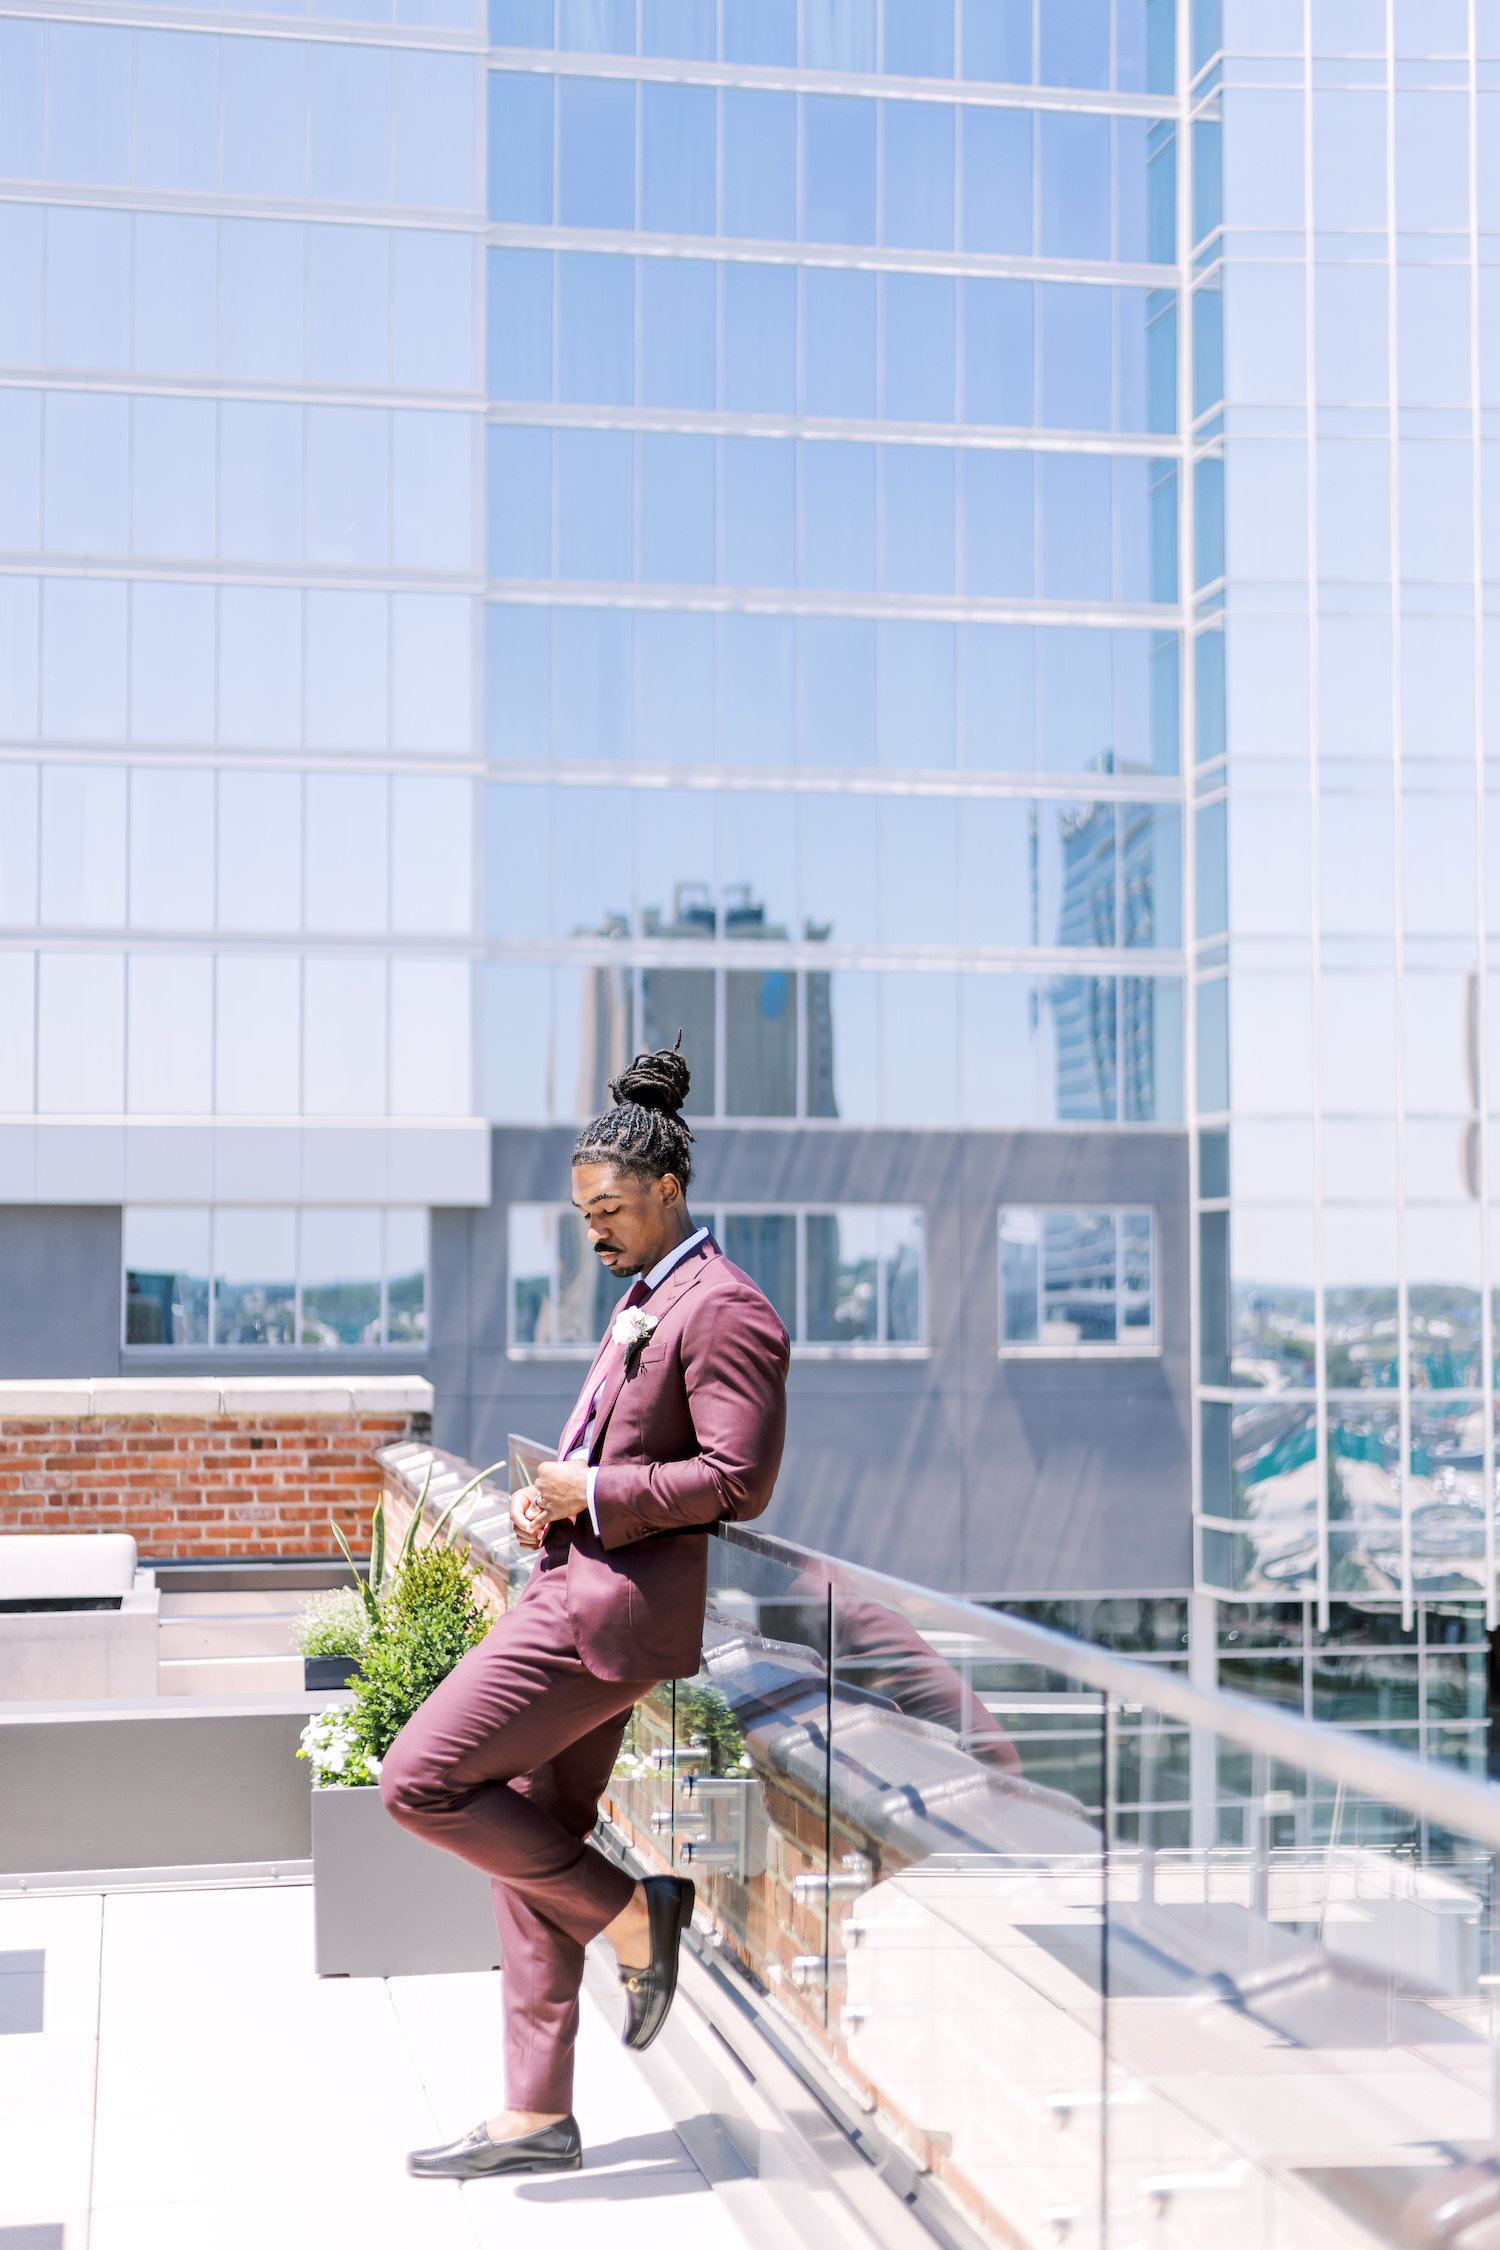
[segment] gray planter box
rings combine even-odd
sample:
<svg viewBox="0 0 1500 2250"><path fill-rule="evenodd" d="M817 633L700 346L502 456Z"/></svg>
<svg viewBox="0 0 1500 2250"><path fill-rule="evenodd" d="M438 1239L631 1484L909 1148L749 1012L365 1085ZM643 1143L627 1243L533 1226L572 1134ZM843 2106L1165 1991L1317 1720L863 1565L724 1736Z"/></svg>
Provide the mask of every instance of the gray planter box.
<svg viewBox="0 0 1500 2250"><path fill-rule="evenodd" d="M312 1794L312 1841L315 1893L316 1964L317 1974L382 1977L495 1969L501 1961L488 1876L452 1855L413 1837L389 1816L375 1786L313 1789Z"/></svg>

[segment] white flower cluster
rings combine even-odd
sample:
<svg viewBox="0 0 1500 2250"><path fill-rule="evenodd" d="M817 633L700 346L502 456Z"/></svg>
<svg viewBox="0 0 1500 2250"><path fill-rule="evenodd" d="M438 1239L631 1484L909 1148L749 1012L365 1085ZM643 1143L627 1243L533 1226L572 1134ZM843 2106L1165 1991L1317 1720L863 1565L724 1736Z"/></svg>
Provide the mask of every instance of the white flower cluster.
<svg viewBox="0 0 1500 2250"><path fill-rule="evenodd" d="M316 1786L359 1786L379 1781L381 1761L356 1749L347 1713L338 1709L330 1709L313 1718L303 1730L299 1755L311 1762Z"/></svg>
<svg viewBox="0 0 1500 2250"><path fill-rule="evenodd" d="M611 1332L614 1343L624 1351L627 1356L650 1340L658 1323L658 1317L650 1314L637 1306L622 1311L614 1321Z"/></svg>

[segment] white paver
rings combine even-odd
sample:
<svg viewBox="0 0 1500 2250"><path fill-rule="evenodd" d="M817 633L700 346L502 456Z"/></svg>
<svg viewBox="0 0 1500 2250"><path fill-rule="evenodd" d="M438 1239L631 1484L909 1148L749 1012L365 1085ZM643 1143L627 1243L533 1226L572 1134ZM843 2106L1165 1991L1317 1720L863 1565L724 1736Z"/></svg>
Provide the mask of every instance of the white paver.
<svg viewBox="0 0 1500 2250"><path fill-rule="evenodd" d="M581 2173L455 2185L410 2180L403 2167L407 2148L454 2137L501 2103L501 1976L490 1974L392 1980L319 1980L313 1972L312 1889L289 1887L0 1900L0 1949L46 1951L46 2013L42 2032L0 2037L0 2227L62 2222L66 2250L393 2250L584 2250L607 2227L612 2250L646 2250L683 2221L693 2225L695 2250L744 2250L744 2237L689 2156L659 2101L590 1997L584 1995L576 2107L587 2148Z"/></svg>

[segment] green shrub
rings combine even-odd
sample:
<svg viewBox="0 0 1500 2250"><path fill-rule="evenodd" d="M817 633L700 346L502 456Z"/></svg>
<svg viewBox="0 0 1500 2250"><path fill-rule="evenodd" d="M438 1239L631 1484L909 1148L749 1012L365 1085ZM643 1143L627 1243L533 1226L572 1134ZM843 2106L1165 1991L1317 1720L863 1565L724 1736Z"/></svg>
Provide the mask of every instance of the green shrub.
<svg viewBox="0 0 1500 2250"><path fill-rule="evenodd" d="M365 1595L351 1592L346 1598L364 1622L365 1636L358 1648L362 1666L350 1709L325 1712L305 1730L299 1755L310 1759L319 1786L365 1786L378 1780L380 1763L402 1727L467 1652L483 1640L491 1621L474 1597L479 1567L466 1550L435 1536L425 1547L404 1544L393 1575L376 1602L374 1622L369 1622Z"/></svg>

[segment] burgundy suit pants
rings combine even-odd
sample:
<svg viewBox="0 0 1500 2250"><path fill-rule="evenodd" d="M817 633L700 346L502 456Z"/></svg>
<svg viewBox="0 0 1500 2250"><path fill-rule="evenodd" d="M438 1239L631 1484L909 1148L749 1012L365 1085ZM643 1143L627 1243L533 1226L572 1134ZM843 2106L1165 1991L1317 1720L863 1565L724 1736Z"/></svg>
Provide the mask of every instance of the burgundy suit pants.
<svg viewBox="0 0 1500 2250"><path fill-rule="evenodd" d="M380 1785L386 1807L405 1828L486 1871L491 1878L502 1951L507 2107L557 2114L570 2112L584 1947L622 1911L633 1891L631 1879L587 1843L632 1708L655 1680L607 1681L588 1671L577 1651L566 1604L566 1568L535 1572L523 1597L437 1688L402 1730L383 1762Z"/></svg>

